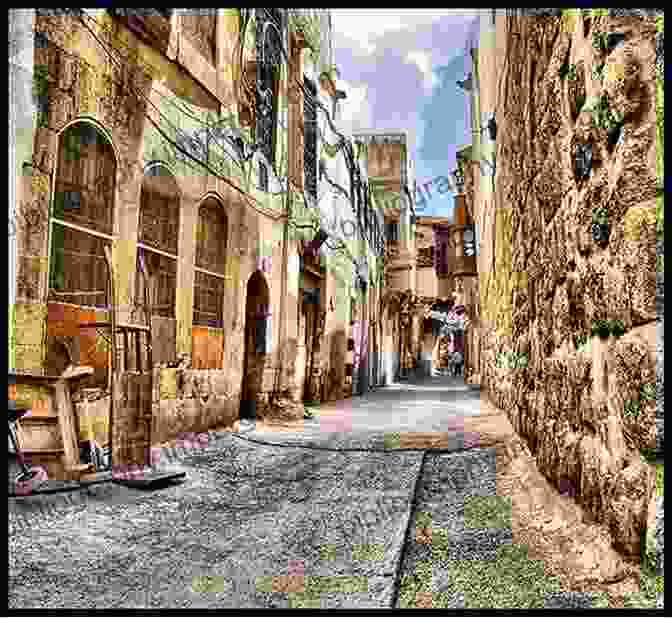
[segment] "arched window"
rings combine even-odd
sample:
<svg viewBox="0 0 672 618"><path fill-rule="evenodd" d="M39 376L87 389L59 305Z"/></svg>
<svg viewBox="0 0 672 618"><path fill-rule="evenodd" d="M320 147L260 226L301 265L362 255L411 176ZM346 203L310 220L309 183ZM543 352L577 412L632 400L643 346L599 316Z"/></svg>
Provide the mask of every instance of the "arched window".
<svg viewBox="0 0 672 618"><path fill-rule="evenodd" d="M223 318L224 296L226 281L227 222L221 203L213 198L207 198L201 205L199 209L198 232L195 265L194 300L194 311L193 322L194 326L201 326L223 328Z"/></svg>
<svg viewBox="0 0 672 618"><path fill-rule="evenodd" d="M49 299L87 306L104 306L106 302L107 273L103 247L111 245L113 234L116 161L112 146L102 133L91 124L80 122L69 126L62 134L59 141L54 200L51 218L51 247Z"/></svg>
<svg viewBox="0 0 672 618"><path fill-rule="evenodd" d="M180 197L178 185L170 172L161 165L155 165L148 169L144 177L141 191L139 227L138 257L143 260L148 277L150 311L151 315L175 319L176 284L177 270ZM143 303L142 289L143 279L139 272L136 278L136 302Z"/></svg>

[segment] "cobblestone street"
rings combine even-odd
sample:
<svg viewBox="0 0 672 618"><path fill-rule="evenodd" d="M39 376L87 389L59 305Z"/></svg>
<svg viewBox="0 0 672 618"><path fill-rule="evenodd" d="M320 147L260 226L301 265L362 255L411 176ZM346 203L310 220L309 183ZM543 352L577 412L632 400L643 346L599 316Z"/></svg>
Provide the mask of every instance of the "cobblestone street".
<svg viewBox="0 0 672 618"><path fill-rule="evenodd" d="M444 378L398 385L323 409L300 430L271 431L247 426L239 433L211 432L201 448L182 452L178 463L188 472L186 483L148 493L103 482L74 494L57 494L10 500L9 603L11 607L133 608L150 607L325 607L378 608L424 604L463 607L470 594L457 576L478 565L495 565L512 547L511 500L497 497L498 450L492 446L463 449L463 428L446 420L451 413L478 414L481 401L456 380ZM521 587L517 577L528 587L526 565L540 564L523 557L519 562L509 562L509 570L487 584L495 590L493 604L535 604L507 594L505 586ZM403 433L416 422L420 432L436 427L450 435L439 450L423 450L420 443L404 448ZM348 430L323 431L325 419L343 408L353 427ZM543 569L532 569L539 589L536 604L547 603L558 586L542 589ZM561 603L591 604L589 595ZM32 520L40 525L33 530L28 528Z"/></svg>

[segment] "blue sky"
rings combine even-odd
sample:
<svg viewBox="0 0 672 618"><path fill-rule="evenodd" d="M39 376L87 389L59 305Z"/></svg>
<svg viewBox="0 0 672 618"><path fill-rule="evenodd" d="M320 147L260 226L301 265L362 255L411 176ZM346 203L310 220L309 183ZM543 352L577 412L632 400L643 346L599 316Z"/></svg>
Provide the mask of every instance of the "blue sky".
<svg viewBox="0 0 672 618"><path fill-rule="evenodd" d="M341 76L340 84L349 94L340 124L344 130L353 131L364 129L391 130L406 129L410 136L410 151L415 163L417 181L420 185L440 176L447 176L455 167L455 148L470 141L468 101L465 93L457 87L456 80L463 79L468 66L464 53L467 39L476 26L477 13L473 10L443 9L332 9L335 60ZM448 215L453 209L452 193L439 194L433 187L423 214Z"/></svg>

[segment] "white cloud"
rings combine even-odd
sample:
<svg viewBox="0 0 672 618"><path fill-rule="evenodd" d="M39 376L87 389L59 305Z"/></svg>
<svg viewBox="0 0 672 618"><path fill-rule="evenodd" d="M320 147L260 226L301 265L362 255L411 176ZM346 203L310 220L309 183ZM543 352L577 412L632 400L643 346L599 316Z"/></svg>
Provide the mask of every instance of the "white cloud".
<svg viewBox="0 0 672 618"><path fill-rule="evenodd" d="M351 134L359 130L368 129L372 126L372 111L368 91L368 86L364 84L358 86L339 79L336 86L346 92L347 98L341 102L341 110L337 124L342 131L346 134Z"/></svg>
<svg viewBox="0 0 672 618"><path fill-rule="evenodd" d="M427 91L431 92L432 87L437 83L437 80L432 69L431 54L425 51L416 50L408 53L406 57L406 61L415 64L421 72L423 74L424 84Z"/></svg>
<svg viewBox="0 0 672 618"><path fill-rule="evenodd" d="M334 31L342 34L357 41L369 53L373 53L376 48L376 39L387 33L412 29L428 25L445 16L460 16L474 12L462 9L331 9L332 18Z"/></svg>

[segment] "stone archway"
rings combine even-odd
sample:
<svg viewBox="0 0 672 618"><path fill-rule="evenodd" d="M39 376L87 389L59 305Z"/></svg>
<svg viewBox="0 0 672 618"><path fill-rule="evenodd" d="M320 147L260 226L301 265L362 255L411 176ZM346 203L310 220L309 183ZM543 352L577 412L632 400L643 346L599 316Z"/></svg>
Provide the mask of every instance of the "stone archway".
<svg viewBox="0 0 672 618"><path fill-rule="evenodd" d="M245 317L243 374L241 390L240 418L256 418L260 395L262 394L263 376L268 350L267 342L270 311L270 294L267 282L262 272L257 269L250 278L247 285Z"/></svg>

